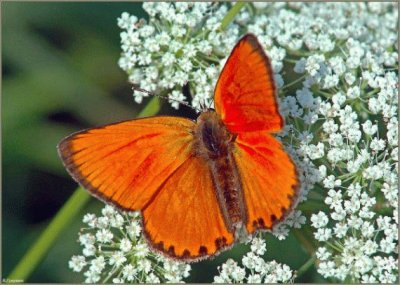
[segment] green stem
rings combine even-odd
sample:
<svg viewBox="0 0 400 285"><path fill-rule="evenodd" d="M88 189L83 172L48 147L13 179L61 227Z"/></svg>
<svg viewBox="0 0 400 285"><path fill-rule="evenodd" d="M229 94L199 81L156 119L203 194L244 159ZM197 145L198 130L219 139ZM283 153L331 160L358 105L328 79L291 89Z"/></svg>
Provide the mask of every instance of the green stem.
<svg viewBox="0 0 400 285"><path fill-rule="evenodd" d="M342 249L338 247L338 246L331 243L330 242L326 242L326 244L330 246L332 248L339 252L342 252Z"/></svg>
<svg viewBox="0 0 400 285"><path fill-rule="evenodd" d="M295 229L294 228L293 233L297 240L299 240L302 245L304 248L309 254L309 255L313 255L315 251L315 246L312 241L313 241L312 232L311 234L310 229L306 229L304 228L301 230Z"/></svg>
<svg viewBox="0 0 400 285"><path fill-rule="evenodd" d="M226 29L228 25L232 22L234 18L241 9L245 6L246 2L237 2L228 12L225 16L221 22L221 29L224 30Z"/></svg>
<svg viewBox="0 0 400 285"><path fill-rule="evenodd" d="M160 105L159 98L155 97L153 97L149 102L140 112L137 116L137 118L152 116L158 113L160 109Z"/></svg>
<svg viewBox="0 0 400 285"><path fill-rule="evenodd" d="M300 267L297 271L296 278L300 277L302 275L310 269L312 265L314 265L316 258L316 256L312 255L307 262Z"/></svg>
<svg viewBox="0 0 400 285"><path fill-rule="evenodd" d="M22 258L7 279L14 280L22 280L24 283L46 254L50 249L57 238L76 216L89 200L90 196L83 188L79 187L58 212L47 227ZM149 102L142 110L137 117L142 117L154 115L160 110L159 100L157 97L153 97Z"/></svg>
<svg viewBox="0 0 400 285"><path fill-rule="evenodd" d="M287 88L292 86L296 84L302 80L307 76L305 75L303 75L301 76L297 79L286 85L285 85L281 88L282 90L287 89Z"/></svg>
<svg viewBox="0 0 400 285"><path fill-rule="evenodd" d="M79 187L59 211L44 231L23 257L8 277L9 280L22 280L22 282L26 282L26 278L30 275L51 247L56 239L80 211L89 199L90 195L86 191Z"/></svg>

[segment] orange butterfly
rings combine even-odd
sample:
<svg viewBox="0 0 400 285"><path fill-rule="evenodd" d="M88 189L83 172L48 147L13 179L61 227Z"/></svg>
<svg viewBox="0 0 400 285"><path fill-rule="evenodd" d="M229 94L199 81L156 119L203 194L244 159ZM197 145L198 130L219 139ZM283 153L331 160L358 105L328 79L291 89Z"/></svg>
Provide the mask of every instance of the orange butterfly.
<svg viewBox="0 0 400 285"><path fill-rule="evenodd" d="M215 89L215 110L210 109L200 113L196 122L185 118L160 116L125 121L75 133L61 141L58 147L60 156L72 177L95 196L124 210L131 211L141 211L145 236L150 246L170 257L191 261L199 260L216 254L230 247L244 233L250 236L260 230L270 229L290 211L297 195L298 183L296 168L280 142L270 134L282 130L284 122L278 111L276 88L270 63L268 58L254 35L248 34L243 37L234 48L223 69Z"/></svg>

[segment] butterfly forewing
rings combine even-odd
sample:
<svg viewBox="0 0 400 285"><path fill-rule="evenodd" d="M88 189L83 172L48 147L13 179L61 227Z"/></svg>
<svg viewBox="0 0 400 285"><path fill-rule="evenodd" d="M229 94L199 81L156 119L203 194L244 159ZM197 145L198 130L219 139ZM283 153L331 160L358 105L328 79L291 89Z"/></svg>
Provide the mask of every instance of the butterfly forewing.
<svg viewBox="0 0 400 285"><path fill-rule="evenodd" d="M156 192L166 178L189 157L191 137L190 131L193 125L190 120L170 117L155 117L123 122L80 132L66 138L59 145L59 152L67 169L76 180L95 195L124 209L131 210L140 210Z"/></svg>
<svg viewBox="0 0 400 285"><path fill-rule="evenodd" d="M283 120L279 113L276 97L276 87L273 78L273 74L269 60L254 35L248 34L241 39L234 48L224 67L216 85L214 97L216 110L220 115L228 129L234 133L249 131L264 131L275 132L280 130L283 125Z"/></svg>

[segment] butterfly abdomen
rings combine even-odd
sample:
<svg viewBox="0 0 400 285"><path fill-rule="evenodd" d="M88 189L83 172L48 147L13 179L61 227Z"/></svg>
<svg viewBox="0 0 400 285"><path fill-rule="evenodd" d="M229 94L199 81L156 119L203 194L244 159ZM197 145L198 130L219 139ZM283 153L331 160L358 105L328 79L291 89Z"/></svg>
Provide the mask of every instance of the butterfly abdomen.
<svg viewBox="0 0 400 285"><path fill-rule="evenodd" d="M212 111L208 111L203 113L199 116L194 134L195 140L193 147L194 154L203 158L209 166L212 176L216 196L219 202L220 209L224 217L225 223L230 232L234 233L236 229L247 222L247 217L242 188L237 168L232 154L235 135L229 132L219 117L218 114Z"/></svg>

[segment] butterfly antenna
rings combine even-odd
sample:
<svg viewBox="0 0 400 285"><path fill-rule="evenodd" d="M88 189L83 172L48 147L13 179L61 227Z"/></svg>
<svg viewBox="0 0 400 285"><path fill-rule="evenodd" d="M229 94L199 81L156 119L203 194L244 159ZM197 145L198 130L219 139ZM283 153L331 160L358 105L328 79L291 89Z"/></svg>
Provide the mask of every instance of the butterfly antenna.
<svg viewBox="0 0 400 285"><path fill-rule="evenodd" d="M212 97L209 104L208 109L211 109L211 105L212 106L214 101L214 97Z"/></svg>
<svg viewBox="0 0 400 285"><path fill-rule="evenodd" d="M199 110L198 110L186 102L182 101L172 98L170 98L167 96L160 95L146 90L139 87L135 85L133 85L132 88L133 91L137 91L148 94L149 95L157 97L165 100L178 102L180 104L188 107L196 111L197 112L199 112Z"/></svg>

